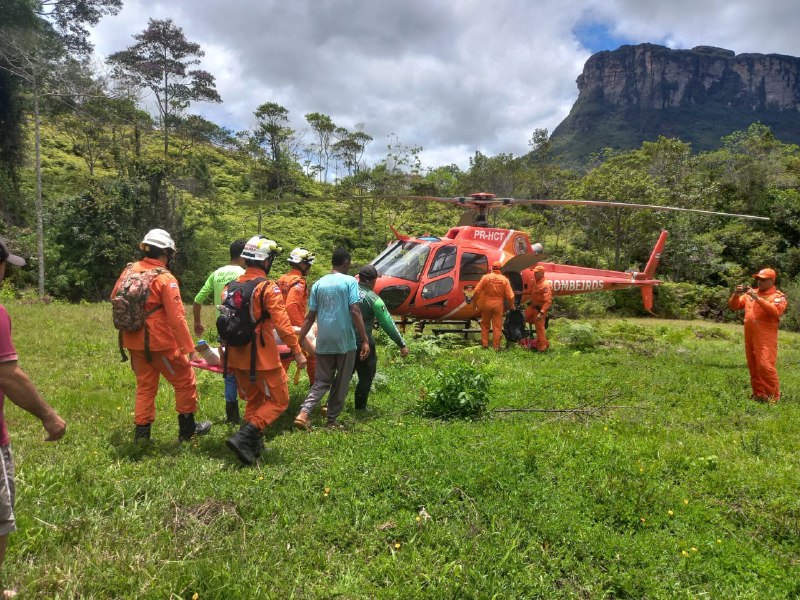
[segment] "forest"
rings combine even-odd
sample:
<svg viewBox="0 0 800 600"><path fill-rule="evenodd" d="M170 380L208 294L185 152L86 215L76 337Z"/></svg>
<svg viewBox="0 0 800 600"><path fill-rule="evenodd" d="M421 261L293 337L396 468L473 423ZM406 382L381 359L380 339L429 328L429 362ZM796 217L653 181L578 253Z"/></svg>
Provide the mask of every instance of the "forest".
<svg viewBox="0 0 800 600"><path fill-rule="evenodd" d="M392 238L392 227L409 234L444 233L460 217L456 211L433 203L409 200L404 196L461 196L480 190L514 198L569 198L663 205L768 216L770 222L755 223L729 218L618 209L518 207L493 214L493 225L526 230L553 261L592 267L641 270L661 228L671 232L659 276L666 283L657 290L656 312L666 317L729 319L724 302L732 287L766 264L779 270L778 284L795 303L800 299L800 148L781 142L781 133L757 123L723 137L715 151L697 152L680 139L659 138L629 150L605 149L579 168L567 168L553 150L547 129L532 131L527 155L473 153L465 170L453 164L423 168L415 140L373 139L363 127L345 128L320 111L304 114L303 128L292 128L289 110L269 98L253 108L252 128L235 132L191 112L200 102L221 103L213 74L197 68L204 52L174 21L151 19L145 29L101 64L93 55L88 33L101 17L118 12L121 0L0 0L0 213L0 233L30 266L14 271L2 294L69 303L104 300L123 265L134 258L142 233L155 226L169 230L177 241L179 252L174 270L187 291L198 289L208 272L225 261L229 241L261 232L276 240L287 251L302 244L325 258L338 245L351 249L356 265L370 261ZM558 300L562 315L642 314L636 292L624 291ZM791 310L782 326L798 331L800 322Z"/></svg>

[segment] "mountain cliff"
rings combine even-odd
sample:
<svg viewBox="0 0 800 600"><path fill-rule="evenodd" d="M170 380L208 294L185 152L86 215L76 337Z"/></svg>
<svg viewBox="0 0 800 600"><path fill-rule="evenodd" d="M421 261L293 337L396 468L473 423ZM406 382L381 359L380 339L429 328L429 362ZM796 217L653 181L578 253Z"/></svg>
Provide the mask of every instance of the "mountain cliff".
<svg viewBox="0 0 800 600"><path fill-rule="evenodd" d="M643 141L653 140L662 135L691 142L696 152L720 147L720 138L758 121L770 127L777 138L788 143L800 143L800 58L774 54L739 54L720 48L701 46L688 50L674 50L654 44L641 44L598 53L590 57L577 81L579 95L568 116L552 133L554 149L569 162L582 163L593 153L607 147L625 150L638 148Z"/></svg>

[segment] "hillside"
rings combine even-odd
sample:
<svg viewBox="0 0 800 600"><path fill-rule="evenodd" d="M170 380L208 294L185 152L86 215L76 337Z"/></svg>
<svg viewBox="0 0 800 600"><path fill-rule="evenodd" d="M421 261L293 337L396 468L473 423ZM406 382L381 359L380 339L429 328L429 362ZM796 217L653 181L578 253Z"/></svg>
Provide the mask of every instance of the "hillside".
<svg viewBox="0 0 800 600"><path fill-rule="evenodd" d="M721 138L756 122L769 126L777 138L786 143L800 143L800 58L773 54L736 54L731 50L702 46L687 50L674 50L654 44L625 45L614 51L599 52L589 59L577 81L579 95L568 116L552 133L553 149L571 164L585 163L590 154L606 147L622 150L631 150L660 136L675 137L690 143L695 151L712 150L721 147Z"/></svg>

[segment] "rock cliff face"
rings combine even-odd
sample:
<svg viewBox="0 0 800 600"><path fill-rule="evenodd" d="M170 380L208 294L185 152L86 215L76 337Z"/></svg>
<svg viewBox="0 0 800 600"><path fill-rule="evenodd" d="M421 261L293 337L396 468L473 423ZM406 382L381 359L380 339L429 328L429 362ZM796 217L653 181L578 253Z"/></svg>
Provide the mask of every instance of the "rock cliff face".
<svg viewBox="0 0 800 600"><path fill-rule="evenodd" d="M641 44L598 53L589 59L577 80L579 96L569 115L553 132L553 144L569 158L579 159L608 146L621 149L638 148L642 141L655 139L660 134L691 142L696 151L719 147L721 137L759 121L771 127L777 138L785 142L800 143L800 58L773 54L737 54L728 50L701 45L691 50L672 50L659 45Z"/></svg>

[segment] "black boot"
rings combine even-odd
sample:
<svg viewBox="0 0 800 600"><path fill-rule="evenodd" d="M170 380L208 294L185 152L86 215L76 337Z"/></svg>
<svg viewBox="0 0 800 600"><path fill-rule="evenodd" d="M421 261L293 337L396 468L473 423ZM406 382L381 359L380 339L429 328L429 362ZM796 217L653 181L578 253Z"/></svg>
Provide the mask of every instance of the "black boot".
<svg viewBox="0 0 800 600"><path fill-rule="evenodd" d="M135 428L134 438L134 442L141 441L149 441L151 437L151 424L146 424L144 425L136 425Z"/></svg>
<svg viewBox="0 0 800 600"><path fill-rule="evenodd" d="M226 418L228 423L235 424L240 424L241 420L239 409L238 401L234 402L226 402Z"/></svg>
<svg viewBox="0 0 800 600"><path fill-rule="evenodd" d="M225 443L237 456L241 462L247 465L252 465L260 455L263 448L263 444L261 432L252 424L245 422L234 436L230 437Z"/></svg>
<svg viewBox="0 0 800 600"><path fill-rule="evenodd" d="M206 435L210 430L212 425L210 421L202 421L196 424L194 413L178 414L179 430L179 441L183 442L188 441L195 435Z"/></svg>

